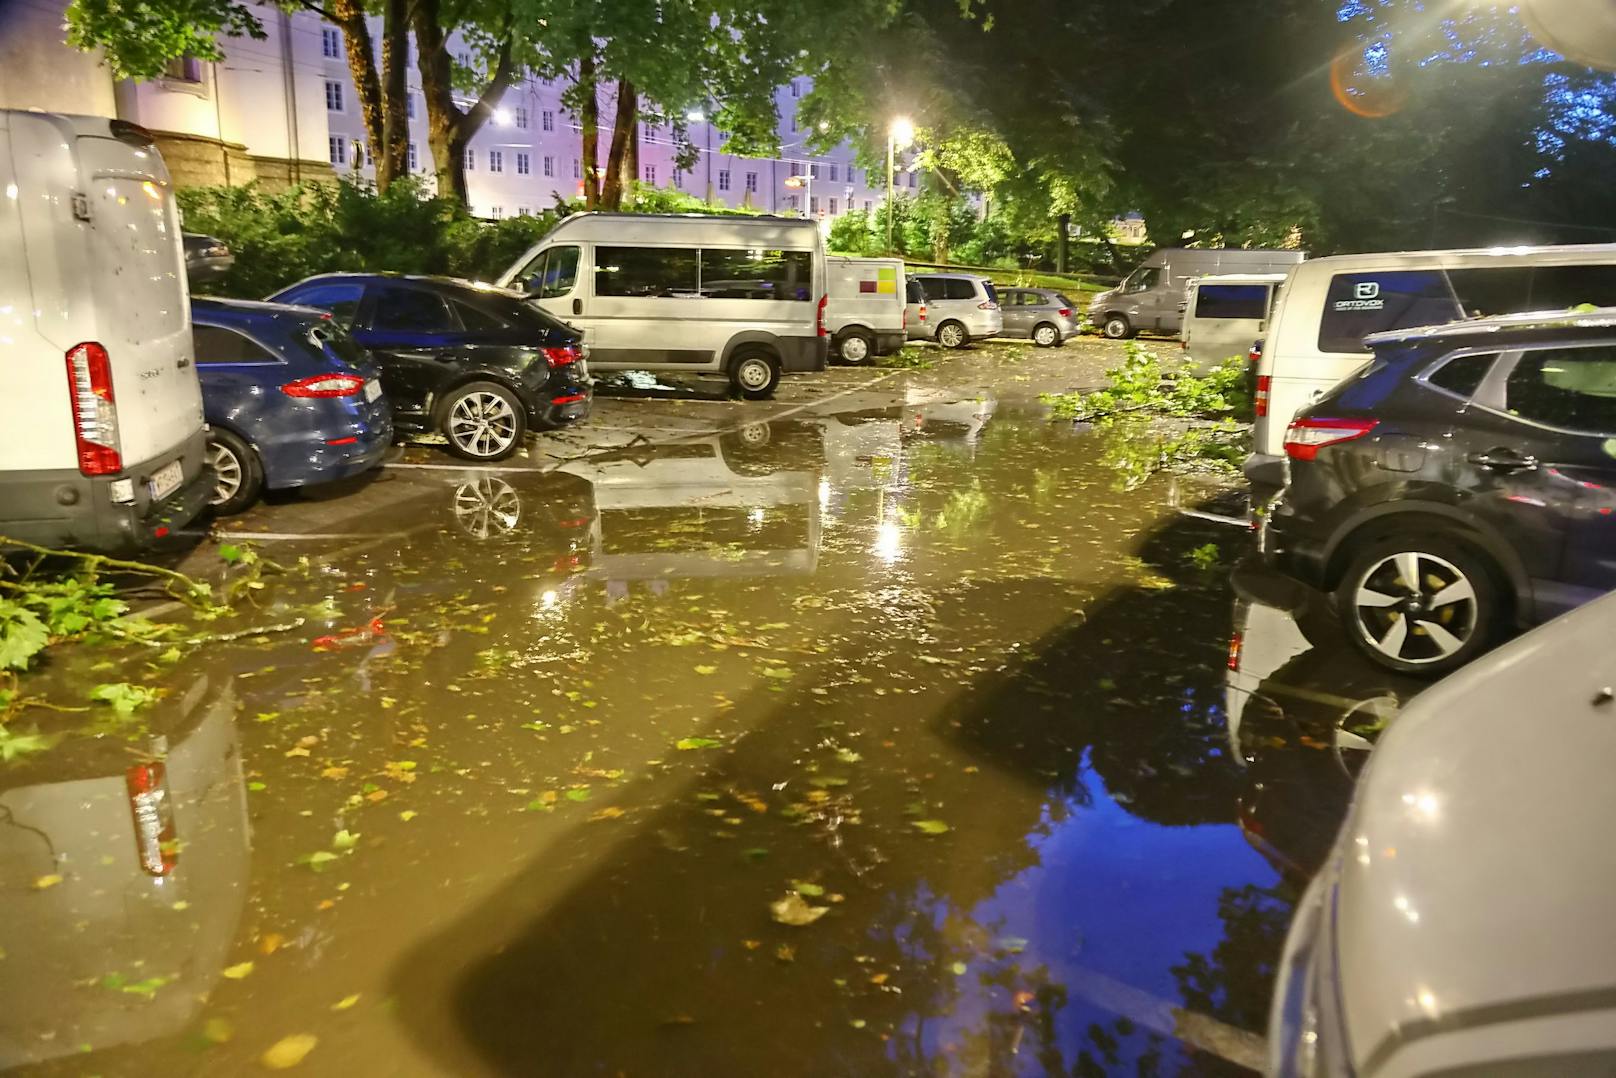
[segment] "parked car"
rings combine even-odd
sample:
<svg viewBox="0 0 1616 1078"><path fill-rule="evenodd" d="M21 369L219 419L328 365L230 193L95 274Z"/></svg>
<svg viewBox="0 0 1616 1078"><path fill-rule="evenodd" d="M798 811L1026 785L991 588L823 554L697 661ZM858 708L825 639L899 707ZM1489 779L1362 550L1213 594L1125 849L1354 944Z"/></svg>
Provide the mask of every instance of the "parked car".
<svg viewBox="0 0 1616 1078"><path fill-rule="evenodd" d="M30 543L111 551L142 547L191 521L204 507L213 485L206 465L201 394L192 357L178 214L168 172L148 132L124 121L0 109L0 187L12 195L0 204L0 340L5 341L5 392L0 395L0 533Z"/></svg>
<svg viewBox="0 0 1616 1078"><path fill-rule="evenodd" d="M858 258L843 256L830 256L826 258L828 298L825 321L832 352L845 362L856 365L870 362L874 357L893 353L901 349L906 340L906 273L903 260L895 258Z"/></svg>
<svg viewBox="0 0 1616 1078"><path fill-rule="evenodd" d="M397 429L443 434L453 454L475 461L501 461L519 450L529 429L551 429L580 421L588 416L593 395L579 333L513 292L451 278L372 274L325 274L305 279L270 298L274 301L328 310L376 363Z"/></svg>
<svg viewBox="0 0 1616 1078"><path fill-rule="evenodd" d="M827 363L826 276L823 242L816 222L797 218L587 213L571 215L510 266L497 283L521 291L547 312L582 331L590 349L590 363L599 370L658 370L723 373L736 393L750 400L773 397L783 371L822 371Z"/></svg>
<svg viewBox="0 0 1616 1078"><path fill-rule="evenodd" d="M995 287L988 278L970 274L918 274L913 278L920 283L925 299L927 332L924 337L952 349L964 348L974 339L998 336L1003 330L1003 316Z"/></svg>
<svg viewBox="0 0 1616 1078"><path fill-rule="evenodd" d="M1609 761L1616 752L1616 650L1616 597L1607 597L1538 629L1413 699L1380 738L1358 783L1353 806L1324 865L1299 902L1279 966L1269 1025L1267 1074L1278 1076L1419 1075L1601 1075L1616 1072L1616 934L1609 930L1610 897L1616 885L1609 821L1616 812L1616 788L1609 782Z"/></svg>
<svg viewBox="0 0 1616 1078"><path fill-rule="evenodd" d="M1488 648L1509 628L1542 622L1616 586L1616 308L1586 313L1512 316L1370 336L1375 361L1299 414L1286 436L1290 480L1272 507L1261 534L1263 554L1273 565L1319 589L1334 591L1339 616L1356 646L1385 668L1429 675L1453 669Z"/></svg>
<svg viewBox="0 0 1616 1078"><path fill-rule="evenodd" d="M1282 285L1265 331L1258 366L1253 451L1244 471L1255 487L1276 489L1283 481L1285 431L1294 415L1370 360L1364 338L1371 333L1449 322L1471 316L1564 310L1582 304L1616 306L1616 244L1434 251L1337 256L1302 262Z"/></svg>
<svg viewBox="0 0 1616 1078"><path fill-rule="evenodd" d="M1027 339L1042 347L1057 347L1078 333L1080 325L1074 303L1054 290L1031 288L1009 288L1000 293L1003 323L1000 336Z"/></svg>
<svg viewBox="0 0 1616 1078"><path fill-rule="evenodd" d="M182 235L187 277L191 285L213 281L224 275L233 265L236 258L224 242L212 236L187 232Z"/></svg>
<svg viewBox="0 0 1616 1078"><path fill-rule="evenodd" d="M912 276L906 279L905 331L907 340L919 340L930 339L930 329L925 292L919 280Z"/></svg>
<svg viewBox="0 0 1616 1078"><path fill-rule="evenodd" d="M1285 279L1285 274L1228 274L1196 278L1190 282L1182 307L1184 314L1179 336L1182 350L1194 373L1203 376L1232 357L1249 358L1271 309L1275 292Z"/></svg>
<svg viewBox="0 0 1616 1078"><path fill-rule="evenodd" d="M233 514L251 506L265 489L285 489L336 480L367 471L379 462L392 442L392 421L374 366L327 311L265 303L195 298L191 302L195 352L208 426L208 452L216 483L212 503L217 513Z"/></svg>
<svg viewBox="0 0 1616 1078"><path fill-rule="evenodd" d="M1176 335L1181 325L1181 305L1189 279L1217 274L1286 272L1306 258L1303 251L1226 248L1191 249L1166 248L1155 251L1116 288L1097 294L1090 303L1087 319L1108 338L1127 339L1142 331Z"/></svg>

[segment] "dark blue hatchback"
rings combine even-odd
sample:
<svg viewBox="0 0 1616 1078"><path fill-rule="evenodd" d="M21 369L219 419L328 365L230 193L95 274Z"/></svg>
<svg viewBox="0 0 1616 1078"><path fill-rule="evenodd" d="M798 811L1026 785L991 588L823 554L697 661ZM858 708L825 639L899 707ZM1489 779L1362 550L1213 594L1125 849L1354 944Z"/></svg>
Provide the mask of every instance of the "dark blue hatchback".
<svg viewBox="0 0 1616 1078"><path fill-rule="evenodd" d="M379 462L392 441L393 426L389 408L369 359L325 311L268 303L194 298L191 305L195 351L209 432L209 456L217 482L212 504L219 514L237 513L252 504L264 489L282 489L333 481L368 470Z"/></svg>

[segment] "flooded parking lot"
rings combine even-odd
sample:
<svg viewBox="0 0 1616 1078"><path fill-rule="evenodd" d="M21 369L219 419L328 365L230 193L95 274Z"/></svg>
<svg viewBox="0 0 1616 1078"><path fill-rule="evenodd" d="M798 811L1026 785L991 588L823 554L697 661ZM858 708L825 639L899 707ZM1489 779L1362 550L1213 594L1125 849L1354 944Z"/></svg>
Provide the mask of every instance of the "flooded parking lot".
<svg viewBox="0 0 1616 1078"><path fill-rule="evenodd" d="M1092 384L1105 355L1088 341L1063 369L1046 353L987 348L920 372L846 371L769 407L629 392L603 402L595 423L509 467L475 469L418 448L342 500L263 506L228 527L307 571L272 579L243 625L305 624L217 645L172 667L146 662L141 678L167 692L140 731L112 723L1 770L0 1063L57 1074L240 1073L286 1064L316 1074L1226 1074L1260 1066L1272 970L1298 889L1333 837L1362 748L1414 687L1368 673L1301 598L1259 580L1230 585L1250 533L1179 511L1230 500L1220 484L1140 477L1139 446L1047 417L1037 391ZM173 815L158 848L137 843L140 783L165 784ZM46 675L60 685L95 678L102 654L78 654ZM145 754L164 751L165 774L135 773Z"/></svg>

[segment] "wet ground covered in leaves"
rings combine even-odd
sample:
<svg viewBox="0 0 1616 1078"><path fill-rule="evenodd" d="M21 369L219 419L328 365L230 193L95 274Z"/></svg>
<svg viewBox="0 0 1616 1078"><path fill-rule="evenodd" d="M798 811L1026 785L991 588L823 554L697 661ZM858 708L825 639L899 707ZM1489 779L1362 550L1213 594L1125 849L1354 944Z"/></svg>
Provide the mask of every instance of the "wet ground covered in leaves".
<svg viewBox="0 0 1616 1078"><path fill-rule="evenodd" d="M1184 491L1165 475L1144 481L1108 435L1046 420L1032 398L926 393L922 405L845 398L774 421L601 451L547 471L402 470L373 485L360 541L327 546L310 572L273 580L243 624L309 617L300 630L220 645L173 668L145 661L137 676L168 691L136 727L102 716L99 733L0 769L0 1063L52 1074L236 1074L285 1065L313 1074L723 1075L1236 1073L1259 1062L1272 970L1299 881L1332 837L1355 766L1353 749L1407 694L1355 664L1322 618L1236 598L1228 571L1250 542L1246 533L1178 513ZM131 766L164 755L173 826L163 850L140 850L131 817ZM64 687L100 677L93 653L69 656L45 676ZM141 855L171 858L166 876L143 871Z"/></svg>

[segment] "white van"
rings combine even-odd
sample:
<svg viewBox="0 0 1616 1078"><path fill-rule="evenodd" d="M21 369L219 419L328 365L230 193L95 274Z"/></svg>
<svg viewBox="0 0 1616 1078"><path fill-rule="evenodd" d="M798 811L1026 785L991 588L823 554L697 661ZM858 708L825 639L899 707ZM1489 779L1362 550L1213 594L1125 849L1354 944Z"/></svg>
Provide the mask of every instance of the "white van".
<svg viewBox="0 0 1616 1078"><path fill-rule="evenodd" d="M1091 301L1086 318L1111 339L1128 339L1140 332L1175 334L1179 331L1184 294L1190 278L1216 274L1285 272L1307 256L1300 250L1224 248L1161 248L1151 254L1115 288L1098 294Z"/></svg>
<svg viewBox="0 0 1616 1078"><path fill-rule="evenodd" d="M876 357L900 351L906 339L906 276L903 260L895 258L865 258L830 255L827 259L828 301L825 320L832 351L848 364L864 364Z"/></svg>
<svg viewBox="0 0 1616 1078"><path fill-rule="evenodd" d="M1231 357L1246 358L1270 313L1275 293L1286 277L1284 273L1215 275L1192 279L1182 305L1183 321L1179 336L1185 359L1193 365L1194 374L1204 375Z"/></svg>
<svg viewBox="0 0 1616 1078"><path fill-rule="evenodd" d="M167 171L147 132L120 120L0 110L0 360L0 536L44 545L119 550L141 547L194 519L210 497L213 481L205 463L203 408L193 357L180 223Z"/></svg>
<svg viewBox="0 0 1616 1078"><path fill-rule="evenodd" d="M1288 424L1300 411L1367 362L1370 352L1361 342L1366 335L1379 331L1450 322L1472 316L1561 310L1581 304L1616 306L1616 243L1347 255L1310 260L1297 266L1280 289L1264 339L1258 368L1254 452L1244 470L1254 485L1266 488L1282 486L1285 480L1283 444Z"/></svg>
<svg viewBox="0 0 1616 1078"><path fill-rule="evenodd" d="M524 292L543 309L583 331L591 366L598 370L659 370L724 373L743 397L760 400L774 395L782 371L823 371L827 357L825 259L820 231L813 220L776 217L586 213L569 216L509 268L496 283Z"/></svg>

